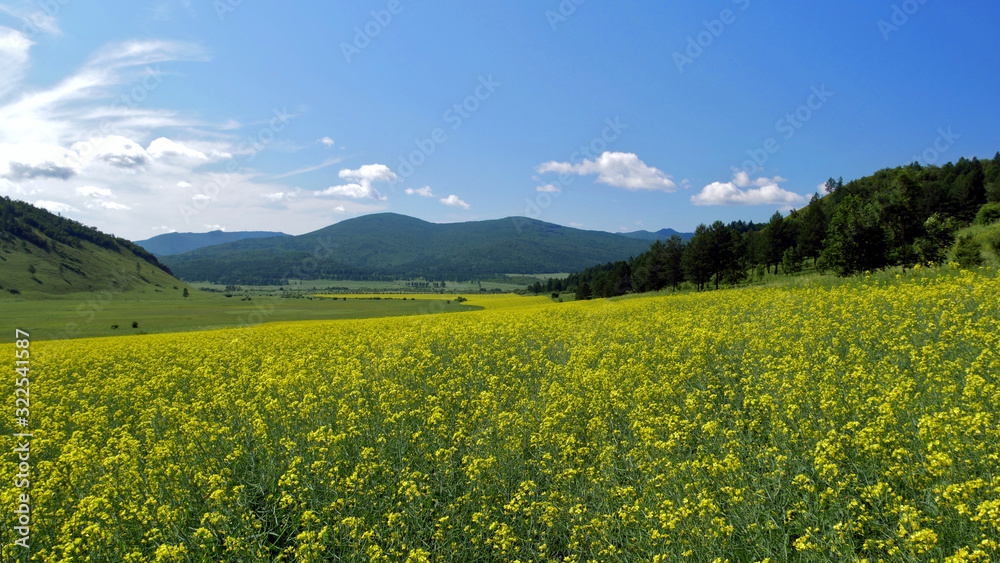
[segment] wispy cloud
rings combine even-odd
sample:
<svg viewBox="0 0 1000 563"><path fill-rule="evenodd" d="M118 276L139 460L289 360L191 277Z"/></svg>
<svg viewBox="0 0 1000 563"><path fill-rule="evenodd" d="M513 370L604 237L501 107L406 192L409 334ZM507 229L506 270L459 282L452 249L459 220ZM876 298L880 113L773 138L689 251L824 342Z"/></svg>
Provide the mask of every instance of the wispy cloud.
<svg viewBox="0 0 1000 563"><path fill-rule="evenodd" d="M426 187L416 189L412 188L406 188L404 192L408 195L416 195L424 197L435 197L430 186L424 186Z"/></svg>
<svg viewBox="0 0 1000 563"><path fill-rule="evenodd" d="M282 179L293 176L319 170L338 164L344 160L344 157L337 157L328 159L317 165L300 168L295 170L271 177L272 180Z"/></svg>

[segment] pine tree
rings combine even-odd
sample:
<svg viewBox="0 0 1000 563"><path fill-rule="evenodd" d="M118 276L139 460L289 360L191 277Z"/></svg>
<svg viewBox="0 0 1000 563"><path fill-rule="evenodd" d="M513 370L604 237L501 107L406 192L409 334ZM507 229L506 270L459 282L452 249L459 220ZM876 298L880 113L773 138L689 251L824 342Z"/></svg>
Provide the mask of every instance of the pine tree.
<svg viewBox="0 0 1000 563"><path fill-rule="evenodd" d="M886 267L890 236L882 225L876 209L870 203L866 204L858 196L848 195L841 203L831 220L825 245L824 257L829 265L841 276L847 276L863 271L877 270Z"/></svg>

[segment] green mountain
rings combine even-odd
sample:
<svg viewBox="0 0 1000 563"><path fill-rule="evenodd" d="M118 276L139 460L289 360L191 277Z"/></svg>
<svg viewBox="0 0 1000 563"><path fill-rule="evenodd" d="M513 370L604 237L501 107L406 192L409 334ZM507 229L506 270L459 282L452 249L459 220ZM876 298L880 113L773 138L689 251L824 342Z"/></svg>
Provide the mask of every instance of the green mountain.
<svg viewBox="0 0 1000 563"><path fill-rule="evenodd" d="M229 232L218 230L205 233L169 233L153 237L149 239L134 242L156 256L160 257L182 253L210 246L228 243L250 238L266 238L279 236L284 237L289 235L278 232L257 231Z"/></svg>
<svg viewBox="0 0 1000 563"><path fill-rule="evenodd" d="M669 228L665 228L655 232L644 230L621 233L620 234L629 238L641 240L653 241L660 240L665 241L674 235L678 235L681 239L685 241L694 237L694 233L683 233Z"/></svg>
<svg viewBox="0 0 1000 563"><path fill-rule="evenodd" d="M147 251L129 241L109 235L23 202L3 197L0 201L0 293L3 299L34 298L81 292L96 291L166 293L180 293L183 283L171 275L171 271Z"/></svg>
<svg viewBox="0 0 1000 563"><path fill-rule="evenodd" d="M184 280L240 284L269 284L292 278L361 279L365 280L404 277L440 280L464 280L507 274L533 274L573 271L602 262L625 259L648 250L649 242L610 233L570 228L522 217L448 224L437 224L393 213L381 213L350 219L311 233L298 236L243 240L166 257L162 260Z"/></svg>

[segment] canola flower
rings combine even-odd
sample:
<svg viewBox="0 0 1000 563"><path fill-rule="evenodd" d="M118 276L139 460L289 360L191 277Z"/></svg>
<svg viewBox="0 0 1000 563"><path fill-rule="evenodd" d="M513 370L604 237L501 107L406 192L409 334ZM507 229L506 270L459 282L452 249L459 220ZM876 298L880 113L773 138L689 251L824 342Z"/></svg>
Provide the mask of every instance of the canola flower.
<svg viewBox="0 0 1000 563"><path fill-rule="evenodd" d="M4 561L440 561L989 561L997 559L1000 534L1000 351L1000 281L994 272L947 269L841 283L557 304L546 302L459 314L328 322L276 323L244 329L32 344L32 550L27 554L13 544L13 479L0 480L0 557ZM11 452L13 427L5 423L2 447ZM14 459L0 460L0 475L14 475Z"/></svg>

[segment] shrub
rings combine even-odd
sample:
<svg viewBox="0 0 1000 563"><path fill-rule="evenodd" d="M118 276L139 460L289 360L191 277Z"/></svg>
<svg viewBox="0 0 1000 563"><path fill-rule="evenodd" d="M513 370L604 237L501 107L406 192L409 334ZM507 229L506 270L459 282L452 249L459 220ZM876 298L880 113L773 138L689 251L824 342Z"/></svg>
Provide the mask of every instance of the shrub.
<svg viewBox="0 0 1000 563"><path fill-rule="evenodd" d="M119 326L118 324L112 324L111 327L111 329L116 330L120 327Z"/></svg>
<svg viewBox="0 0 1000 563"><path fill-rule="evenodd" d="M955 252L955 260L964 268L968 268L982 265L983 261L981 255L982 245L970 235L959 237Z"/></svg>
<svg viewBox="0 0 1000 563"><path fill-rule="evenodd" d="M139 327L139 323L137 321L133 321L132 324L132 328L137 328Z"/></svg>
<svg viewBox="0 0 1000 563"><path fill-rule="evenodd" d="M998 221L1000 221L1000 203L987 203L980 207L975 220L975 223L981 225L989 225Z"/></svg>

